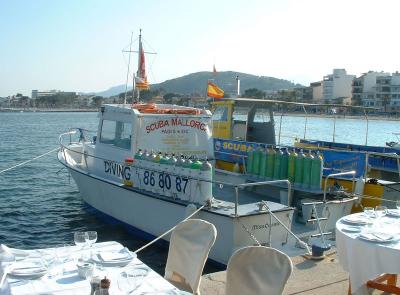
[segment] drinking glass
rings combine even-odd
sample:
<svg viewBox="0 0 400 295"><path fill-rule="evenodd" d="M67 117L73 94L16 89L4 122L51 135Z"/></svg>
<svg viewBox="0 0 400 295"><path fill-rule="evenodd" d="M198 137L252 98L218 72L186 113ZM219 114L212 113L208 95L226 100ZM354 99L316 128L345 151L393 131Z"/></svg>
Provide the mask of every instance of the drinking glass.
<svg viewBox="0 0 400 295"><path fill-rule="evenodd" d="M387 214L387 207L383 206L376 206L375 209L375 214L377 218L378 224L380 220L380 219Z"/></svg>
<svg viewBox="0 0 400 295"><path fill-rule="evenodd" d="M81 251L86 244L87 244L88 238L88 234L85 232L75 232L74 235L74 242L76 246L78 246Z"/></svg>
<svg viewBox="0 0 400 295"><path fill-rule="evenodd" d="M375 209L375 213L378 219L386 215L387 213L387 207L383 206L376 206Z"/></svg>
<svg viewBox="0 0 400 295"><path fill-rule="evenodd" d="M97 240L97 232L95 231L87 231L88 238L87 242L88 240L89 247L93 247L92 246Z"/></svg>
<svg viewBox="0 0 400 295"><path fill-rule="evenodd" d="M371 223L371 219L375 217L375 212L373 207L364 207L364 213L366 216L369 222L368 221L369 225Z"/></svg>

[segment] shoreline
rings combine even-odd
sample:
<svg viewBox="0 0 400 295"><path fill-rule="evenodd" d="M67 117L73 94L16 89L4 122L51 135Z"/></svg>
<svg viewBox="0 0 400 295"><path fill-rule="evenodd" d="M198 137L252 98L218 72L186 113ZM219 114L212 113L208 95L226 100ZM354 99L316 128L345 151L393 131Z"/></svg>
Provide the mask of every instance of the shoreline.
<svg viewBox="0 0 400 295"><path fill-rule="evenodd" d="M50 112L98 112L100 108L58 108L54 109L32 108L0 108L0 113L21 113L25 112L32 113L37 112L41 113ZM340 114L308 113L307 116L303 113L295 112L289 112L285 113L284 112L282 117L290 116L295 117L299 117L306 118L304 117L313 118L348 119L355 120L359 119L366 120L366 117L363 115L352 115ZM400 116L393 117L389 116L379 115L369 115L368 120L396 121L400 121ZM273 112L277 122L279 117L283 114L280 112Z"/></svg>

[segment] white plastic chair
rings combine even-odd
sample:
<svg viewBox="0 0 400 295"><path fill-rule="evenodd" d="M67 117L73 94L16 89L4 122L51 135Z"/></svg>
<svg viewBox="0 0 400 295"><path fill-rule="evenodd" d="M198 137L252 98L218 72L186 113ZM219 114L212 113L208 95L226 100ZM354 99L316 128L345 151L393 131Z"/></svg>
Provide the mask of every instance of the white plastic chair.
<svg viewBox="0 0 400 295"><path fill-rule="evenodd" d="M170 241L168 256L165 272L165 278L177 287L182 290L190 292L194 294L200 294L199 288L202 272L210 250L214 243L217 235L217 231L214 225L203 220L197 219L190 219L179 224L172 233Z"/></svg>
<svg viewBox="0 0 400 295"><path fill-rule="evenodd" d="M227 267L226 290L225 295L258 295L262 294L275 295L282 294L286 283L292 272L293 268L290 258L285 254L275 249L261 246L251 246L237 250L230 259Z"/></svg>

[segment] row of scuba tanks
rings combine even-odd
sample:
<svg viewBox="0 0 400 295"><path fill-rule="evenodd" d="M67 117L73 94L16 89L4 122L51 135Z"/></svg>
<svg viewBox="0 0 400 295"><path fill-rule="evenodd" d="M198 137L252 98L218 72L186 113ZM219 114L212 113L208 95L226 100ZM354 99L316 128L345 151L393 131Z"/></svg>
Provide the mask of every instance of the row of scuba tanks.
<svg viewBox="0 0 400 295"><path fill-rule="evenodd" d="M152 192L154 193L195 203L203 204L207 201L212 199L212 182L213 168L211 164L208 160L189 159L183 155L178 156L153 152L148 152L139 150L129 162L125 161L125 165L130 165L133 170L134 177L131 185L139 189Z"/></svg>
<svg viewBox="0 0 400 295"><path fill-rule="evenodd" d="M307 154L300 150L298 154L294 148L291 152L286 148L282 149L270 147L264 148L258 146L257 148L249 151L247 155L247 161L246 172L254 176L269 179L287 179L299 187L307 189L312 189L316 190L321 189L322 176L323 172L323 160L322 156L319 152L313 153L310 150Z"/></svg>

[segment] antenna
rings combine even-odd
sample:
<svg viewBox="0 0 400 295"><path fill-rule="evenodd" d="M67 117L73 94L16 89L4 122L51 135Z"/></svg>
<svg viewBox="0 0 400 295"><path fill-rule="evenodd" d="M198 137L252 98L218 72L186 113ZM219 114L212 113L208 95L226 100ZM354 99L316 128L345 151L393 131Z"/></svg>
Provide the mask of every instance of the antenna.
<svg viewBox="0 0 400 295"><path fill-rule="evenodd" d="M124 104L126 104L127 98L127 92L129 76L130 66L130 62L131 54L129 53L128 62L128 65L126 79L125 93L124 100ZM132 47L133 31L131 34L130 45L130 47L129 52L132 52L131 51ZM132 96L133 94L134 88L133 90L132 88Z"/></svg>

